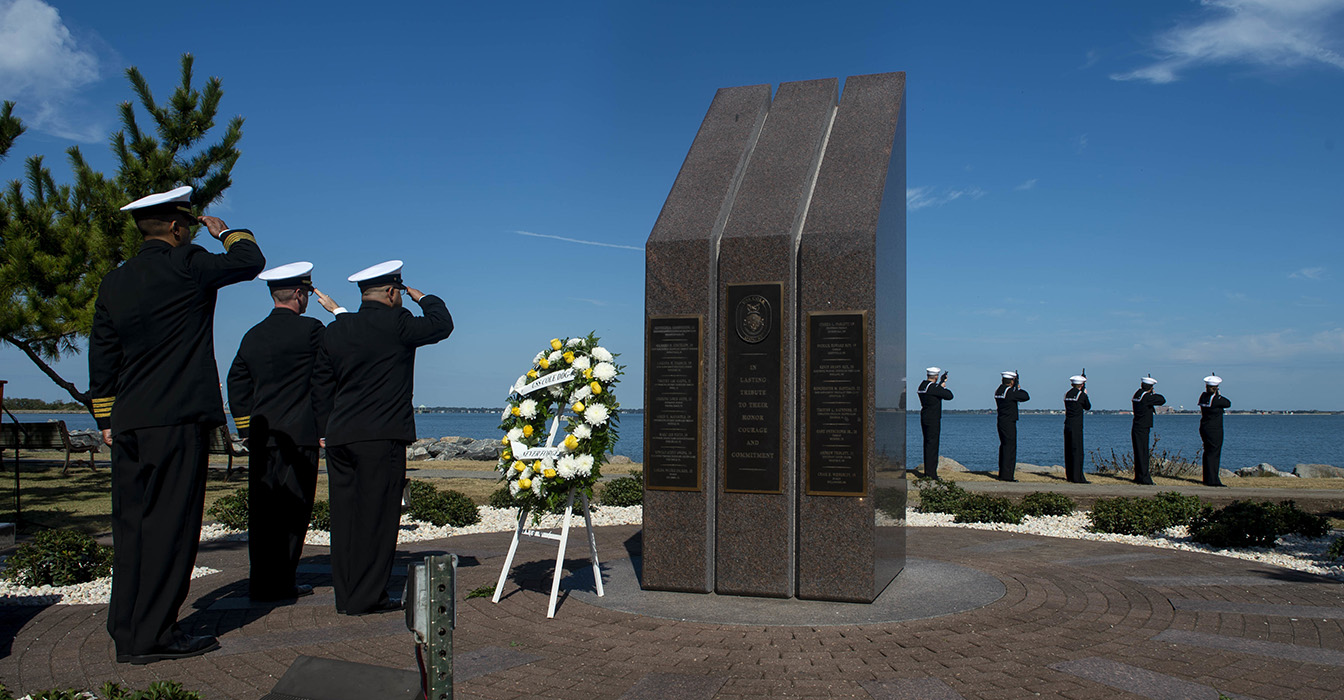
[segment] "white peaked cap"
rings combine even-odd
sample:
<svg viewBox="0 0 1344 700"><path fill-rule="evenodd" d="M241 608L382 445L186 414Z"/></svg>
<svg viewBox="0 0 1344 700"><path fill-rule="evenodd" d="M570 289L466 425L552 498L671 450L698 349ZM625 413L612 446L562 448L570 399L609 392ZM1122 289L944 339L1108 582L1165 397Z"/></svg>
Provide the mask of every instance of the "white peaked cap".
<svg viewBox="0 0 1344 700"><path fill-rule="evenodd" d="M129 211L177 202L189 203L191 194L194 189L190 186L182 186L167 192L152 194L134 201L120 208L121 211Z"/></svg>
<svg viewBox="0 0 1344 700"><path fill-rule="evenodd" d="M1153 378L1149 377L1141 377L1141 383L1145 385L1151 386L1156 384L1157 380Z"/></svg>
<svg viewBox="0 0 1344 700"><path fill-rule="evenodd" d="M1217 386L1221 384L1223 380L1219 377L1215 375L1211 375L1204 378L1204 384L1211 386Z"/></svg>
<svg viewBox="0 0 1344 700"><path fill-rule="evenodd" d="M1009 379L1015 378L1017 377L1017 373L1013 371L1006 371L1001 373L1001 377Z"/></svg>
<svg viewBox="0 0 1344 700"><path fill-rule="evenodd" d="M311 262L303 261L299 261L278 266L264 271L259 274L257 278L264 281L289 279L299 277L307 274L311 272L314 266Z"/></svg>
<svg viewBox="0 0 1344 700"><path fill-rule="evenodd" d="M926 369L926 375L935 375L940 374L942 370L938 367L930 367Z"/></svg>
<svg viewBox="0 0 1344 700"><path fill-rule="evenodd" d="M1079 375L1075 375L1069 378L1072 384L1082 384L1086 382L1086 377Z"/></svg>
<svg viewBox="0 0 1344 700"><path fill-rule="evenodd" d="M403 260L390 260L366 268L349 276L347 281L358 283L366 283L386 277L388 283L400 284L400 273L403 267Z"/></svg>

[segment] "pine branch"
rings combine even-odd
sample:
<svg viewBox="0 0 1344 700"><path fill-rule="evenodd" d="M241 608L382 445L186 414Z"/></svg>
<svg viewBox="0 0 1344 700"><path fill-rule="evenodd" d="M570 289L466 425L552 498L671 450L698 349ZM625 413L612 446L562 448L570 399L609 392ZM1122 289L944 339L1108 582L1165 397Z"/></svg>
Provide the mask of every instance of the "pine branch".
<svg viewBox="0 0 1344 700"><path fill-rule="evenodd" d="M91 399L88 393L79 391L76 386L59 375L27 342L8 334L0 335L0 339L20 349L55 383L92 413Z"/></svg>

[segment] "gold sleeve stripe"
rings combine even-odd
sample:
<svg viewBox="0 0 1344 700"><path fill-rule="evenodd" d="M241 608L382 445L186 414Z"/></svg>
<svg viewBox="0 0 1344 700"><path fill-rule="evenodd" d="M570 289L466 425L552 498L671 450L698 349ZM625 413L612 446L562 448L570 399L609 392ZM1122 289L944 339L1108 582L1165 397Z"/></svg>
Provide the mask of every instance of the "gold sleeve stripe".
<svg viewBox="0 0 1344 700"><path fill-rule="evenodd" d="M237 417L234 419L236 428L243 429L250 427L250 416L245 416L241 417Z"/></svg>
<svg viewBox="0 0 1344 700"><path fill-rule="evenodd" d="M110 418L112 410L111 406L106 408L94 408L94 418Z"/></svg>
<svg viewBox="0 0 1344 700"><path fill-rule="evenodd" d="M95 398L91 401L95 406L102 405L110 405L115 402L115 397L107 397L103 398Z"/></svg>
<svg viewBox="0 0 1344 700"><path fill-rule="evenodd" d="M255 245L256 239L250 232L243 230L239 230L228 235L223 241L223 245L226 251L234 244L241 240L251 240Z"/></svg>

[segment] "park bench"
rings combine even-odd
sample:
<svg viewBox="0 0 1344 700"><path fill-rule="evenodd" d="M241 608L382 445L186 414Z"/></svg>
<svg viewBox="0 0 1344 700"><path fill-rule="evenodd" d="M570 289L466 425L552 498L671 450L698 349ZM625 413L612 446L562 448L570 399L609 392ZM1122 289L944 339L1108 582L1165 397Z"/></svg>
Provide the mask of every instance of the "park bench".
<svg viewBox="0 0 1344 700"><path fill-rule="evenodd" d="M228 457L228 465L226 471L225 482L231 478L234 457L245 457L249 454L247 447L240 441L235 439L226 426L220 426L210 432L210 437L207 450L210 455L224 455Z"/></svg>
<svg viewBox="0 0 1344 700"><path fill-rule="evenodd" d="M66 453L62 474L67 474L70 464L71 455L88 453L90 470L95 468L94 455L101 449L101 439L73 439L64 421L17 423L0 423L0 451L13 450L17 469L20 450L62 450Z"/></svg>

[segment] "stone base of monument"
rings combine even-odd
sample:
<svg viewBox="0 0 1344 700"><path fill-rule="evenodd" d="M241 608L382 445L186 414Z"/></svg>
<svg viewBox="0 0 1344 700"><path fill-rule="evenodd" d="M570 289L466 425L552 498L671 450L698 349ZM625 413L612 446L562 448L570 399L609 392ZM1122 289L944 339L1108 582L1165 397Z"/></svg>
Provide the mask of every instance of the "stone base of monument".
<svg viewBox="0 0 1344 700"><path fill-rule="evenodd" d="M565 585L575 598L591 605L644 616L703 623L763 626L810 626L876 624L944 616L984 607L1003 597L1006 591L1004 584L994 576L972 568L934 560L906 557L904 571L871 603L850 603L809 600L732 596L644 590L640 584L642 561L639 556L609 563L605 572L606 596L598 597L592 592L594 585L591 572L585 569L572 575Z"/></svg>

